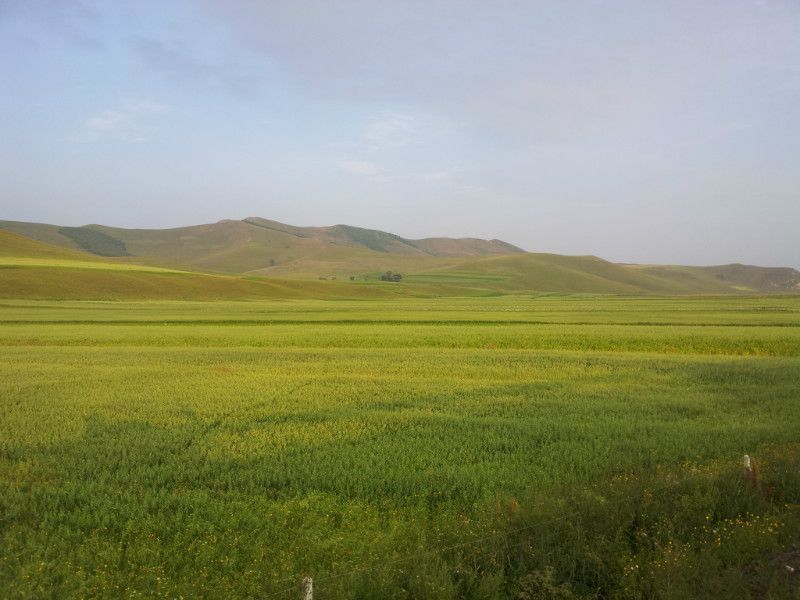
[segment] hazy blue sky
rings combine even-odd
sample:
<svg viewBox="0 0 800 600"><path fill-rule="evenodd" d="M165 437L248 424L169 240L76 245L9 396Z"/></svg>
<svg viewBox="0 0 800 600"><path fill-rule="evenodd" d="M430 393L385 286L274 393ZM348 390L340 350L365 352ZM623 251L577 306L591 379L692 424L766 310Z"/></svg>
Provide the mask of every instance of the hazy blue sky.
<svg viewBox="0 0 800 600"><path fill-rule="evenodd" d="M144 1L0 0L0 218L76 225L94 222L120 226L175 226L257 215L299 225L349 224L384 229L412 238L435 235L497 237L534 251L597 255L616 261L711 264L735 261L800 267L800 4L799 0L525 1L268 1L244 0Z"/></svg>

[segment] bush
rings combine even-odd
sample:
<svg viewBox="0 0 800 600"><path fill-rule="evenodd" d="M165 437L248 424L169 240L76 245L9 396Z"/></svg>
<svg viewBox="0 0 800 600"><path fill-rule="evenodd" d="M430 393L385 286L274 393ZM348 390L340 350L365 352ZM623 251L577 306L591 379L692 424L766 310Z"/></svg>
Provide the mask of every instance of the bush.
<svg viewBox="0 0 800 600"><path fill-rule="evenodd" d="M388 271L381 275L380 280L385 281L398 282L402 280L402 275L399 273L393 273L392 271Z"/></svg>

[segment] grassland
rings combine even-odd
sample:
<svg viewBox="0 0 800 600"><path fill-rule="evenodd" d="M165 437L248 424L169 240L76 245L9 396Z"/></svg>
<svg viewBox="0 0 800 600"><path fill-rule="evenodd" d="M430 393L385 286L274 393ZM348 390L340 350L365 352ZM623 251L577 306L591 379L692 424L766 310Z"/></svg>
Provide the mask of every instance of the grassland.
<svg viewBox="0 0 800 600"><path fill-rule="evenodd" d="M297 227L259 218L250 218L240 221L227 220L211 224L160 230L126 229L91 225L78 228L0 220L0 257L4 249L4 236L25 237L30 245L35 240L50 248L42 253L52 257L53 249L86 250L85 256L112 258L112 264L134 263L187 271L314 281L323 278L375 280L388 269L406 276L399 292L404 295L479 295L530 292L542 293L641 294L690 294L797 293L800 289L800 273L792 268L773 268L734 264L710 267L615 264L594 256L567 256L543 253L528 253L499 240L433 238L410 240L385 232L342 225L330 227ZM223 299L265 297L253 289L241 289L241 285ZM110 298L134 299L109 287L110 296L80 296L84 299ZM311 285L306 297L330 297L316 285ZM350 297L358 297L365 288L351 287ZM42 289L34 296L27 286L28 297L48 298ZM177 290L174 298L187 298L185 290ZM100 292L95 284L86 293ZM17 280L6 287L17 290ZM164 295L143 297L166 299ZM301 290L290 297L302 297Z"/></svg>
<svg viewBox="0 0 800 600"><path fill-rule="evenodd" d="M372 282L304 281L242 276L228 276L186 271L128 262L118 258L101 258L92 254L39 242L10 232L0 230L0 297L10 299L61 300L213 300L295 298L383 298L413 294L420 295L442 294L446 286L426 285L416 286L412 289L400 286L382 286Z"/></svg>
<svg viewBox="0 0 800 600"><path fill-rule="evenodd" d="M0 596L10 598L65 597L298 597L298 581L310 572L319 598L578 598L796 597L797 582L785 567L797 564L800 533L800 298L621 298L582 296L510 296L487 298L210 302L72 302L5 300L0 305ZM760 459L762 483L760 492L741 481L740 457L746 452Z"/></svg>
<svg viewBox="0 0 800 600"><path fill-rule="evenodd" d="M486 254L523 252L518 248L497 240L434 238L411 240L389 233L344 225L328 227L297 227L259 218L249 218L241 221L227 220L209 224L160 230L128 229L90 225L79 228L0 220L0 229L29 237L45 243L71 249L81 249L103 256L132 256L132 260L160 266L232 274L247 273L281 275L293 274L315 278L320 275L347 276L388 269L405 270L453 265L452 257L476 256Z"/></svg>

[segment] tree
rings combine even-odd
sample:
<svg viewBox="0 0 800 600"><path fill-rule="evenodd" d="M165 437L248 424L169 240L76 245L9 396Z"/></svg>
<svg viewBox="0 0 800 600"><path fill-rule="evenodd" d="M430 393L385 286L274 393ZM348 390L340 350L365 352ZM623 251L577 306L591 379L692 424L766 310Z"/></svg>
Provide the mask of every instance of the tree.
<svg viewBox="0 0 800 600"><path fill-rule="evenodd" d="M388 271L381 275L380 280L385 281L398 282L402 280L402 275L399 273L393 273L392 271Z"/></svg>

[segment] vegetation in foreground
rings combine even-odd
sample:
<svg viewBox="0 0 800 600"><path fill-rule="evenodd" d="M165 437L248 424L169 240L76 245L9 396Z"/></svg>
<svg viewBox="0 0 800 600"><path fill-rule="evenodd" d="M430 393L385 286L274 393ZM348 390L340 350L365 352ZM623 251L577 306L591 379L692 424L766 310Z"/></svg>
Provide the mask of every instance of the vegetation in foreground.
<svg viewBox="0 0 800 600"><path fill-rule="evenodd" d="M0 547L0 597L298 597L301 577L312 574L318 598L575 598L796 597L800 530L800 317L798 297L704 299L553 297L434 300L233 302L229 303L4 301L0 307ZM747 452L760 461L760 489L742 479L740 457Z"/></svg>

